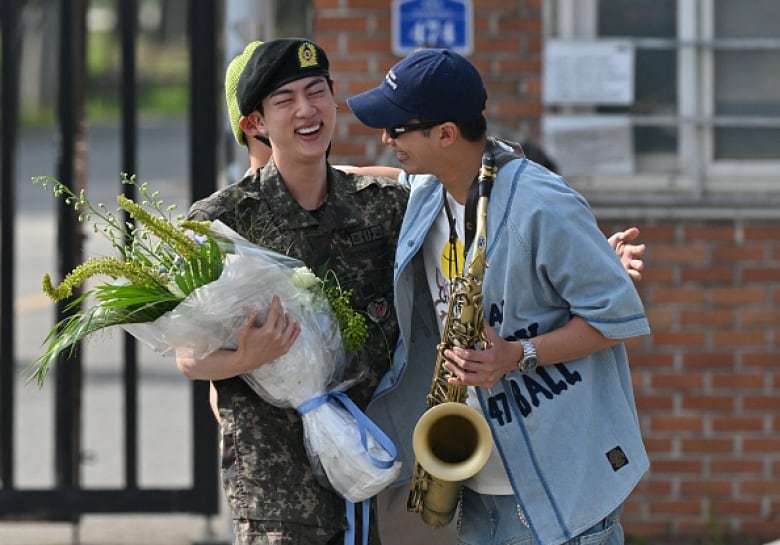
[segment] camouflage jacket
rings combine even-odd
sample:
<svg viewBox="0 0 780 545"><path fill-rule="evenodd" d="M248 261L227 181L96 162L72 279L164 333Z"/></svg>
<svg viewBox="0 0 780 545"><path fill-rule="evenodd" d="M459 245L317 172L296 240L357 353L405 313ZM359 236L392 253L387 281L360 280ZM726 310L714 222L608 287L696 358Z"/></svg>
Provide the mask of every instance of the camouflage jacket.
<svg viewBox="0 0 780 545"><path fill-rule="evenodd" d="M392 363L391 353L397 339L397 323L394 311L392 277L396 245L408 195L407 190L396 183L383 178L351 175L328 167L328 197L316 211L305 211L291 196L272 160L262 169L192 205L188 217L201 220L220 220L249 240L263 247L300 259L316 272L325 268L334 270L342 287L353 290L353 306L369 315L369 339L363 352L349 364L344 378L361 377L346 393L362 410L366 406L378 381ZM337 493L319 484L305 453L302 420L294 409L275 407L265 402L248 387L241 378L216 381L222 425L222 482L234 518L271 521L286 521L336 530L346 528L345 502Z"/></svg>

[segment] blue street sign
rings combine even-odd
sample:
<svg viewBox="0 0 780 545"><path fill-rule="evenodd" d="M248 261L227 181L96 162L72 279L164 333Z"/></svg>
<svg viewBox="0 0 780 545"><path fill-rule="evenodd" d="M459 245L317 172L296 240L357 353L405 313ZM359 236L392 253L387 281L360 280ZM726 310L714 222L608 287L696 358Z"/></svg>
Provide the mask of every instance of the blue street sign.
<svg viewBox="0 0 780 545"><path fill-rule="evenodd" d="M392 7L392 48L394 54L403 56L421 47L440 47L454 50L464 55L470 54L473 50L473 12L471 0L394 0Z"/></svg>

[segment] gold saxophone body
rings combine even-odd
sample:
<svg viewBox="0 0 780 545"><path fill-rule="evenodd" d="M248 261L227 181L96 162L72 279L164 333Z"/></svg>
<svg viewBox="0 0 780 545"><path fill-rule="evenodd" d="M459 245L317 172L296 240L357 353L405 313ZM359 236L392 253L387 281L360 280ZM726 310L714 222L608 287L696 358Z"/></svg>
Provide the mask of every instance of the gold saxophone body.
<svg viewBox="0 0 780 545"><path fill-rule="evenodd" d="M485 465L491 453L492 439L490 429L482 413L465 404L468 387L448 384L448 380L452 375L445 367L445 351L453 347L475 348L483 342L482 282L487 264L486 258L487 242L487 206L491 187L497 172L492 154L486 152L483 156L478 182L479 190L474 238L475 247L464 274L454 279L441 340L437 347L437 358L432 382L427 399L428 408L416 424L413 436L413 447L416 458L408 504L408 511L420 513L424 522L433 527L442 527L450 523L454 516L460 497L461 483L475 474Z"/></svg>

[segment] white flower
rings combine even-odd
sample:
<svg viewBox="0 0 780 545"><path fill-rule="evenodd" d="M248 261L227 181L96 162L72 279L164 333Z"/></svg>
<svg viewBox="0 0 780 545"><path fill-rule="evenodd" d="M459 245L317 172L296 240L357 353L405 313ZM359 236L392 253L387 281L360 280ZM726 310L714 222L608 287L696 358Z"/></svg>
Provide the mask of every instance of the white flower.
<svg viewBox="0 0 780 545"><path fill-rule="evenodd" d="M291 281L296 288L303 290L310 288L320 281L318 278L308 267L301 266L293 268L291 277Z"/></svg>

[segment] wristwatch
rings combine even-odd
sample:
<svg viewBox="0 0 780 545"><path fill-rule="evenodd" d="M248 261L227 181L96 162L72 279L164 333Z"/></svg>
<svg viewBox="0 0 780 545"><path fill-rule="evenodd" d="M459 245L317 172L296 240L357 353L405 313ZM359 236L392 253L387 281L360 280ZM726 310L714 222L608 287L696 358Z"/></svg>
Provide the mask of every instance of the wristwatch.
<svg viewBox="0 0 780 545"><path fill-rule="evenodd" d="M517 363L518 369L522 372L530 372L537 368L538 362L536 351L534 345L530 340L524 339L519 341L523 348L523 355Z"/></svg>

